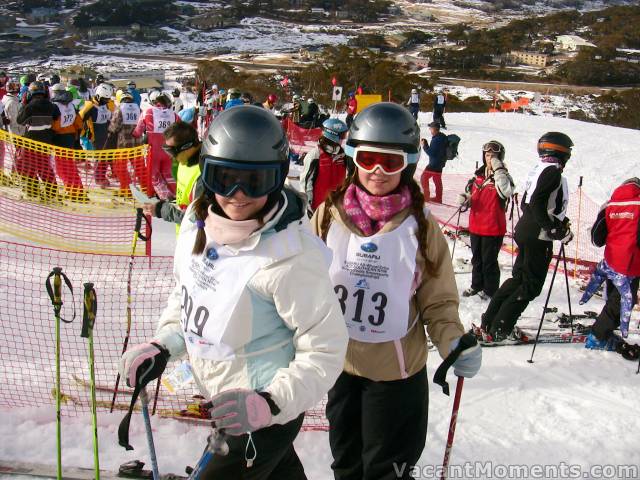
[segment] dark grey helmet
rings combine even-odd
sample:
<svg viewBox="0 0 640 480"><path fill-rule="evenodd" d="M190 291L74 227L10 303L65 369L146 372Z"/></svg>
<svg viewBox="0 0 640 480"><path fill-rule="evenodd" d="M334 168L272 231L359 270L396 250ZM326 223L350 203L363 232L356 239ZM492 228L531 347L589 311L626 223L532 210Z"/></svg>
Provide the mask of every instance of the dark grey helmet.
<svg viewBox="0 0 640 480"><path fill-rule="evenodd" d="M201 152L202 157L208 156L233 162L250 163L284 163L289 164L289 147L287 138L280 123L272 113L262 108L247 105L233 107L220 113L213 121L207 132Z"/></svg>
<svg viewBox="0 0 640 480"><path fill-rule="evenodd" d="M408 153L418 153L420 141L420 128L410 112L402 106L388 102L380 102L366 108L356 116L350 128L347 139L347 145L356 146L361 143L373 143L400 146Z"/></svg>

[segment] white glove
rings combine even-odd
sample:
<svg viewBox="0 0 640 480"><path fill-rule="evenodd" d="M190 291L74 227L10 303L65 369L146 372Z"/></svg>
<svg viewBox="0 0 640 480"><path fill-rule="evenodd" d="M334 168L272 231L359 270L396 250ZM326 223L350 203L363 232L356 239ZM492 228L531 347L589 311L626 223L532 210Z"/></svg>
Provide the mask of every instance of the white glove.
<svg viewBox="0 0 640 480"><path fill-rule="evenodd" d="M463 206L468 204L470 200L470 194L466 193L460 193L457 198L457 201L458 205Z"/></svg>
<svg viewBox="0 0 640 480"><path fill-rule="evenodd" d="M490 161L491 163L491 167L494 172L499 169L503 169L505 168L503 163L499 158L494 156L495 157L492 157Z"/></svg>

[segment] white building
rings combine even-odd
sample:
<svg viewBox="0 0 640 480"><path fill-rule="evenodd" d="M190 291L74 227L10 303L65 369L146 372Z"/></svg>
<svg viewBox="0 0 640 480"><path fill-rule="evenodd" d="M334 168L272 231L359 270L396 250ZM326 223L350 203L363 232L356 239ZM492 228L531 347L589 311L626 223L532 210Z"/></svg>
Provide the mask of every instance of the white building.
<svg viewBox="0 0 640 480"><path fill-rule="evenodd" d="M596 45L593 44L576 35L561 35L556 37L556 46L559 50L570 51L576 51L580 50L584 48L596 48Z"/></svg>

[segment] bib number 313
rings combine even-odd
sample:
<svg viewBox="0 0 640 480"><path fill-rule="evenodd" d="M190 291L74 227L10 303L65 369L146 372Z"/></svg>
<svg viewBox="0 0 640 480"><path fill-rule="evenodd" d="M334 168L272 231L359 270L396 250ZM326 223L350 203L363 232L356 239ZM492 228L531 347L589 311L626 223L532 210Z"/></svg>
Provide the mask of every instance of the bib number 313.
<svg viewBox="0 0 640 480"><path fill-rule="evenodd" d="M362 318L363 310L366 305L366 311L370 312L372 308L375 312L366 315L369 323L374 326L378 326L382 325L385 319L385 310L388 300L386 294L379 292L374 293L370 296L367 295L367 291L362 289L358 289L351 295L345 286L340 284L333 287L339 301L343 315L344 315L347 309L347 301L353 301L348 297L353 297L355 301L354 315L351 321L362 323Z"/></svg>

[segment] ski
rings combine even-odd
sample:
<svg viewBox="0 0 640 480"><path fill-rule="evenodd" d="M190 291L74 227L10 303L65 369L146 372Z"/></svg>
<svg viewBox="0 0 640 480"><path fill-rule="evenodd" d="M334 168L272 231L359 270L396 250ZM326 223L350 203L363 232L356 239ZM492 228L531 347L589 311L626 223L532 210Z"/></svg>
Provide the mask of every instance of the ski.
<svg viewBox="0 0 640 480"><path fill-rule="evenodd" d="M153 473L151 470L143 468L145 463L139 460L134 460L123 464L119 467L118 478L147 479L153 479ZM163 474L159 476L163 480L179 480L186 479L189 477L173 474Z"/></svg>
<svg viewBox="0 0 640 480"><path fill-rule="evenodd" d="M0 475L22 476L27 477L50 478L57 478L57 469L55 465L50 465L34 463L18 462L13 461L9 463L3 460L0 464ZM136 478L141 479L152 478L150 471L142 469L144 462L135 461L130 463L138 462L141 465L138 476L133 471L123 474L122 470L124 465L120 467L120 471L117 473L106 470L100 470L100 476L101 480L115 480L125 478ZM93 480L95 477L95 471L93 467L66 467L63 472L63 478L66 480ZM185 476L180 476L172 474L166 474L159 477L163 480L180 480L188 478ZM149 472L149 476L145 475Z"/></svg>
<svg viewBox="0 0 640 480"><path fill-rule="evenodd" d="M481 346L490 348L504 346L526 345L533 344L535 340L535 334L516 326L509 337L499 342L488 341L483 338L479 327L474 325L473 330ZM538 339L538 343L585 343L589 333L569 332L563 332L555 331L541 333Z"/></svg>

